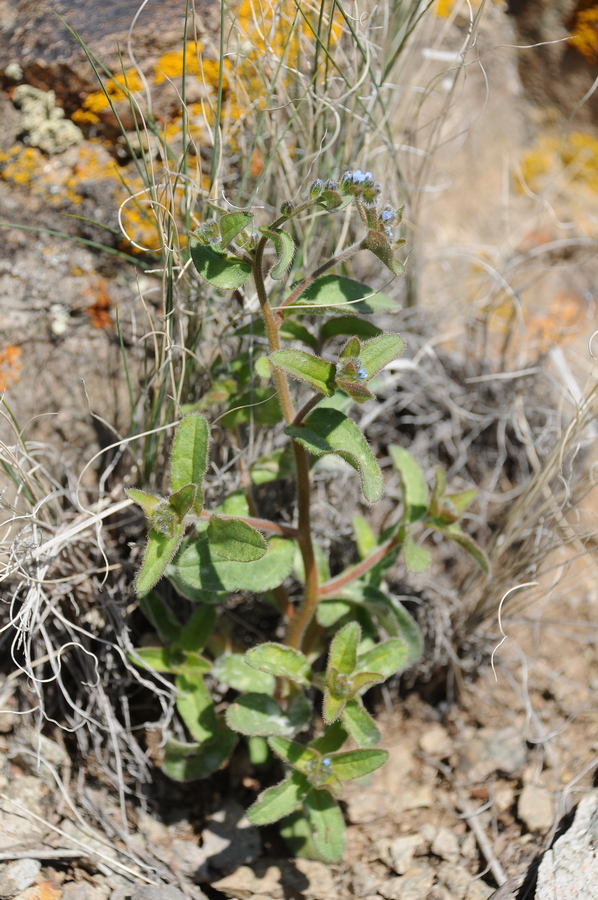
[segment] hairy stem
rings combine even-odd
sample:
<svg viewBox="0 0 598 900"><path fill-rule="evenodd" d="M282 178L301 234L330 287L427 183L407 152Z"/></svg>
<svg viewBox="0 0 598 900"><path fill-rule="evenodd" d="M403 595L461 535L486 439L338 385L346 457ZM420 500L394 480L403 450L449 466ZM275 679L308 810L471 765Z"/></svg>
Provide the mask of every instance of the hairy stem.
<svg viewBox="0 0 598 900"><path fill-rule="evenodd" d="M299 411L294 418L293 424L297 426L301 425L308 414L323 398L322 393L314 393Z"/></svg>
<svg viewBox="0 0 598 900"><path fill-rule="evenodd" d="M359 563L339 575L322 586L319 591L319 599L322 599L334 597L343 587L360 577L376 565L390 552L401 545L402 541L395 536L384 543L375 551Z"/></svg>

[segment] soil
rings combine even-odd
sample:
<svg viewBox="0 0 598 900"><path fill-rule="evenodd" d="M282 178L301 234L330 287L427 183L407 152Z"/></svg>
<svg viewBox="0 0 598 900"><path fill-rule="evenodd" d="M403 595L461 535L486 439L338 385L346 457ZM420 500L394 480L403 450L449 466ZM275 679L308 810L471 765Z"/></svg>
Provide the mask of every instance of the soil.
<svg viewBox="0 0 598 900"><path fill-rule="evenodd" d="M487 651L479 673L464 672L459 662L414 685L392 684L373 700L390 762L365 783L351 785L342 801L348 828L344 862L330 868L313 861L291 860L274 827L258 834L241 815L272 775L258 771L241 752L208 783L173 785L156 768L152 785L143 785L120 806L115 791L90 751L91 778L72 801L71 763L60 728L39 746L12 712L0 713L0 750L6 758L5 776L0 775L0 860L34 863L22 873L0 868L0 896L26 900L173 900L227 897L400 900L488 900L502 885L501 899L534 897L535 864L593 783L597 772L598 602L592 556L566 551L553 555L538 589L500 621L496 614L482 625L477 640ZM499 7L491 8L481 37L482 61L473 66L448 119L434 178L452 185L429 202L423 220L426 251L418 278L425 315L441 333L449 310L457 333L469 315L458 293L467 282L478 300L491 290L482 281L488 271L516 286L516 305L525 323L511 360L521 366L558 342L564 361L548 371L558 384L570 377L579 387L594 369L586 344L594 329L595 237L598 196L587 181L572 178L539 203L509 178L510 165L527 153L546 124L546 113L527 105L517 78L510 26ZM115 322L116 309L127 340L137 334L140 290L150 296L158 281L114 256L57 235L3 227L3 257L0 263L0 380L26 437L50 444L76 472L126 424L129 411ZM0 218L17 226L51 229L95 241L99 231L61 215L74 209L65 187L86 153L95 153L95 174L75 184L77 215L113 226L117 207L105 202L108 179L97 175L113 156L90 136L55 159L34 156L35 177L30 184L5 175L0 181ZM19 142L19 120L8 93L0 96L4 154ZM18 834L20 856L3 847L1 835ZM148 758L156 758L160 734L145 735ZM447 39L457 46L462 35L458 21ZM495 318L508 317L497 298ZM20 15L27 3L7 4ZM590 498L583 515L595 516ZM96 484L92 467L87 484Z"/></svg>

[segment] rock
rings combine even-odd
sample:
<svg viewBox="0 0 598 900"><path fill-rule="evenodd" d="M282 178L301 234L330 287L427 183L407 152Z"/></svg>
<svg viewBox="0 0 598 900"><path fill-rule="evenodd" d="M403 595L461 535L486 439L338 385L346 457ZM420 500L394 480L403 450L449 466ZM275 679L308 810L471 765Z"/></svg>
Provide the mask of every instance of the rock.
<svg viewBox="0 0 598 900"><path fill-rule="evenodd" d="M483 782L487 780L489 775L496 771L503 772L508 775L513 775L525 764L527 756L527 747L520 729L513 727L498 730L489 728L480 729L475 737L459 745L459 770L466 773L471 782Z"/></svg>
<svg viewBox="0 0 598 900"><path fill-rule="evenodd" d="M380 879L374 877L369 866L360 862L356 862L351 865L351 875L352 873L351 883L354 897L365 897L369 895L375 895L380 884Z"/></svg>
<svg viewBox="0 0 598 900"><path fill-rule="evenodd" d="M108 884L73 883L69 883L64 886L62 900L107 900L112 897L116 890L126 891L121 900L129 900L132 888L130 884L128 888L120 888L112 890Z"/></svg>
<svg viewBox="0 0 598 900"><path fill-rule="evenodd" d="M12 780L4 790L7 799L0 800L0 852L7 853L14 851L22 851L38 845L49 831L46 821L52 821L52 795L47 786L40 778L26 775Z"/></svg>
<svg viewBox="0 0 598 900"><path fill-rule="evenodd" d="M0 896L1 900L9 900L22 891L30 886L41 869L41 863L35 859L24 859L12 861L0 867Z"/></svg>
<svg viewBox="0 0 598 900"><path fill-rule="evenodd" d="M378 893L386 900L424 900L432 887L435 876L434 870L427 866L411 870L403 876L390 879L380 886Z"/></svg>
<svg viewBox="0 0 598 900"><path fill-rule="evenodd" d="M405 791L395 799L393 797L393 803L390 811L396 820L402 812L409 810L423 808L431 808L434 802L434 795L432 785L422 785Z"/></svg>
<svg viewBox="0 0 598 900"><path fill-rule="evenodd" d="M338 900L338 892L335 887L329 868L322 863L310 860L297 859L295 860L260 860L252 866L242 866L233 873L224 878L212 883L211 887L239 900L257 900L257 896L263 896L275 900L282 900L286 897L299 895L307 900Z"/></svg>
<svg viewBox="0 0 598 900"><path fill-rule="evenodd" d="M446 828L440 828L431 845L431 849L434 854L449 862L454 862L459 859L460 854L458 838L452 831Z"/></svg>
<svg viewBox="0 0 598 900"><path fill-rule="evenodd" d="M56 768L71 763L68 754L59 744L41 735L35 730L23 730L19 731L18 738L13 743L8 755L10 760L15 763L28 774L40 778L50 786L55 785L55 779L45 762Z"/></svg>
<svg viewBox="0 0 598 900"><path fill-rule="evenodd" d="M150 885L137 885L131 896L131 900L186 900L185 896L181 890L171 885L162 885L158 886Z"/></svg>
<svg viewBox="0 0 598 900"><path fill-rule="evenodd" d="M414 856L417 850L425 845L425 839L419 834L416 834L389 840L378 841L376 845L382 861L400 875L404 875L411 866Z"/></svg>
<svg viewBox="0 0 598 900"><path fill-rule="evenodd" d="M578 805L572 825L567 832L557 839L552 848L545 852L538 870L536 893L536 900L598 900L598 790L592 790Z"/></svg>
<svg viewBox="0 0 598 900"><path fill-rule="evenodd" d="M495 806L498 812L506 812L512 808L515 798L515 790L511 785L507 785L496 790L494 797Z"/></svg>
<svg viewBox="0 0 598 900"><path fill-rule="evenodd" d="M383 817L388 811L389 799L395 800L387 795L369 791L367 792L361 792L354 797L348 796L347 801L348 813L349 821L353 824L369 824Z"/></svg>
<svg viewBox="0 0 598 900"><path fill-rule="evenodd" d="M25 143L33 147L37 147L49 155L62 153L69 147L81 143L84 134L72 121L64 118L64 109L55 106L55 95L53 91L44 92L24 83L15 88L12 99L15 104L21 111L20 131Z"/></svg>
<svg viewBox="0 0 598 900"><path fill-rule="evenodd" d="M62 891L58 884L52 881L43 881L28 888L16 896L13 900L61 900Z"/></svg>
<svg viewBox="0 0 598 900"><path fill-rule="evenodd" d="M444 759L450 756L453 751L453 742L445 728L439 724L434 724L424 732L419 741L419 745L424 752L430 756L436 757L440 759Z"/></svg>
<svg viewBox="0 0 598 900"><path fill-rule="evenodd" d="M521 792L518 803L518 815L530 832L541 831L546 831L553 825L555 810L554 803L550 794L542 788L532 785L526 785Z"/></svg>
<svg viewBox="0 0 598 900"><path fill-rule="evenodd" d="M473 876L467 869L462 866L445 863L441 865L437 872L438 881L450 891L452 896L462 898L465 900L487 900L494 893L494 889Z"/></svg>

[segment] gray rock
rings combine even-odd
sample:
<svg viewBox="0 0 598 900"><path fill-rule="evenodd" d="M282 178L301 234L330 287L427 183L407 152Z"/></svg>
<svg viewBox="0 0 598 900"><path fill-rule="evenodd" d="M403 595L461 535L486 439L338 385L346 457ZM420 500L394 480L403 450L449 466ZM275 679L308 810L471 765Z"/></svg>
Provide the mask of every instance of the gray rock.
<svg viewBox="0 0 598 900"><path fill-rule="evenodd" d="M431 849L434 854L449 862L454 862L459 859L460 853L458 838L452 831L446 828L441 828L437 833L431 845Z"/></svg>
<svg viewBox="0 0 598 900"><path fill-rule="evenodd" d="M386 840L377 842L377 847L381 860L398 874L403 875L407 872L411 865L415 854L418 849L425 846L425 839L419 834L400 837L390 841Z"/></svg>
<svg viewBox="0 0 598 900"><path fill-rule="evenodd" d="M554 819L554 803L550 794L542 788L534 785L526 785L521 792L518 803L518 814L520 818L531 832L540 831L546 831L552 826Z"/></svg>
<svg viewBox="0 0 598 900"><path fill-rule="evenodd" d="M131 900L186 900L185 895L177 887L170 885L162 885L158 886L150 885L137 885L131 896Z"/></svg>
<svg viewBox="0 0 598 900"><path fill-rule="evenodd" d="M41 779L30 776L24 776L12 781L3 791L7 799L0 800L0 852L7 853L26 850L39 844L50 829L46 822L52 819L52 796L47 786Z"/></svg>
<svg viewBox="0 0 598 900"><path fill-rule="evenodd" d="M390 879L378 888L378 893L386 900L424 900L432 887L435 879L435 874L433 869L427 866L422 866L409 872L403 876Z"/></svg>
<svg viewBox="0 0 598 900"><path fill-rule="evenodd" d="M555 842L554 846L544 854L538 870L536 893L536 900L598 900L598 790L593 790L579 802L573 823L568 831Z"/></svg>
<svg viewBox="0 0 598 900"><path fill-rule="evenodd" d="M11 861L6 865L0 867L0 896L1 900L9 900L30 886L41 869L41 863L35 859L24 859Z"/></svg>

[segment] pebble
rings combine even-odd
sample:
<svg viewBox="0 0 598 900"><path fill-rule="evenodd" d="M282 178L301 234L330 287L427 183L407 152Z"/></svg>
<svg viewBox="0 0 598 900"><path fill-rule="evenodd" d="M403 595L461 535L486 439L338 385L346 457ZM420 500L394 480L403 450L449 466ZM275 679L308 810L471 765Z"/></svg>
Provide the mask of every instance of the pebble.
<svg viewBox="0 0 598 900"><path fill-rule="evenodd" d="M474 876L463 866L444 863L438 870L437 875L439 882L448 888L454 897L464 898L462 900L488 900L494 892L494 889L490 887L484 882L478 879L474 879Z"/></svg>
<svg viewBox="0 0 598 900"><path fill-rule="evenodd" d="M545 789L530 784L525 786L520 795L518 803L518 815L530 832L541 831L546 831L553 825L555 810L552 797Z"/></svg>
<svg viewBox="0 0 598 900"><path fill-rule="evenodd" d="M450 830L446 828L440 828L432 843L431 847L432 853L449 862L456 862L459 858L460 854L458 837Z"/></svg>
<svg viewBox="0 0 598 900"><path fill-rule="evenodd" d="M434 882L435 875L434 870L427 866L411 870L403 876L391 878L379 887L378 892L385 900L421 900L426 897Z"/></svg>
<svg viewBox="0 0 598 900"><path fill-rule="evenodd" d="M298 858L293 860L263 861L252 866L241 866L234 872L216 882L212 882L211 887L236 900L258 900L259 896L275 900L283 900L287 897L300 896L306 900L338 900L338 893L328 866L320 862Z"/></svg>
<svg viewBox="0 0 598 900"><path fill-rule="evenodd" d="M451 738L446 730L442 725L436 723L429 727L420 738L419 744L424 753L440 759L444 759L450 756L453 751L453 743Z"/></svg>
<svg viewBox="0 0 598 900"><path fill-rule="evenodd" d="M434 803L434 792L431 785L421 785L410 790L406 790L395 799L391 807L391 812L396 819L403 812L409 810L432 807Z"/></svg>
<svg viewBox="0 0 598 900"><path fill-rule="evenodd" d="M376 846L378 850L380 859L388 866L394 870L398 875L404 875L410 868L415 854L417 850L425 845L425 841L420 834L414 834L392 840L382 840L377 842Z"/></svg>
<svg viewBox="0 0 598 900"><path fill-rule="evenodd" d="M0 866L0 896L1 900L9 900L30 886L41 869L41 863L35 859L23 859L21 860L15 860L5 865Z"/></svg>

